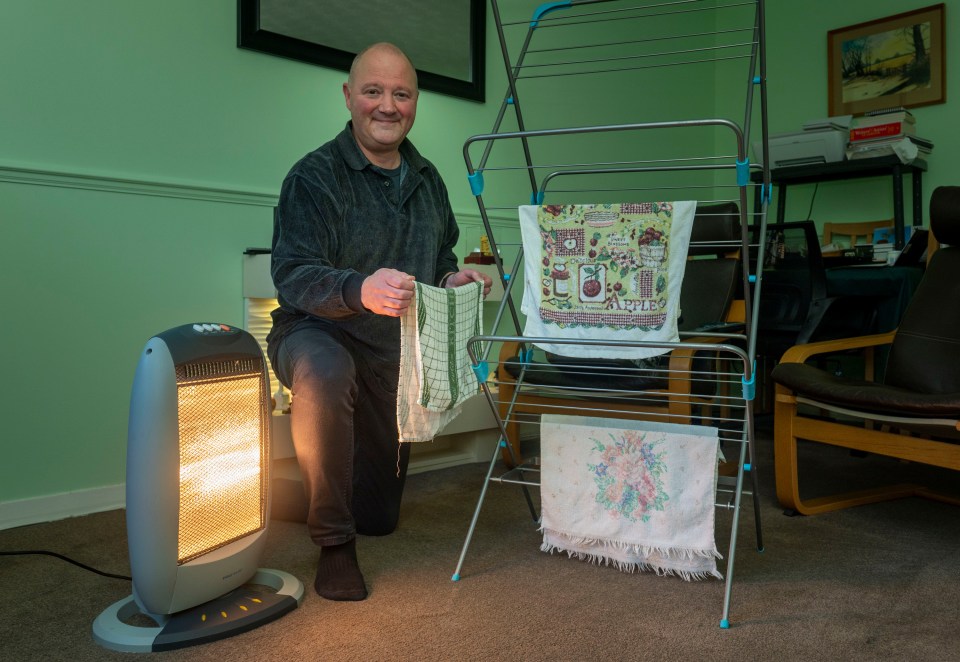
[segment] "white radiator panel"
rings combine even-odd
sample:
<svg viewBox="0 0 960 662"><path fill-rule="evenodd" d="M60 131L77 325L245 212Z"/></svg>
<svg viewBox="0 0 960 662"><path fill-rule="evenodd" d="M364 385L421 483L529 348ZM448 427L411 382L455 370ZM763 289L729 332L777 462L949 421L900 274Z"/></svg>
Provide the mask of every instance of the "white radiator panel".
<svg viewBox="0 0 960 662"><path fill-rule="evenodd" d="M266 338L272 326L271 312L278 306L276 298L260 298L246 297L244 301L244 328L257 340L266 360L267 345ZM270 391L276 401L276 408L281 409L285 408L284 404L287 400L287 395L275 374L267 358L270 381Z"/></svg>

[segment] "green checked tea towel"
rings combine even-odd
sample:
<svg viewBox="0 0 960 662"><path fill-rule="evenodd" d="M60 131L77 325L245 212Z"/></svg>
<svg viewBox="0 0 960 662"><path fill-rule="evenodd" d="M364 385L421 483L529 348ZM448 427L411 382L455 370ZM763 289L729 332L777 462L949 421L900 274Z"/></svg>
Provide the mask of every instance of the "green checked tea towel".
<svg viewBox="0 0 960 662"><path fill-rule="evenodd" d="M472 336L480 334L482 326L482 283L473 283L456 288L439 288L416 283L414 300L401 317L401 355L397 410L400 442L427 441L433 439L442 427L457 415L464 400L477 393L479 384L467 353L467 342Z"/></svg>

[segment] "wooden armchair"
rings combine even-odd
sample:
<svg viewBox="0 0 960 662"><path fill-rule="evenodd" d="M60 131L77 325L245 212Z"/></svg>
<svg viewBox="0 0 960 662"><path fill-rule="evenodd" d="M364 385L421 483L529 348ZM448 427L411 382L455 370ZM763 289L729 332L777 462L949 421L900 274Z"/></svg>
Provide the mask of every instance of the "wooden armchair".
<svg viewBox="0 0 960 662"><path fill-rule="evenodd" d="M776 488L778 499L785 508L803 514L815 514L883 500L916 495L960 504L955 497L936 494L921 485L901 484L848 493L806 498L800 496L797 442L803 440L847 448L960 471L960 187L939 187L933 193L930 205L931 232L948 245L935 252L896 332L795 346L786 352L771 375L776 384L774 433ZM858 348L866 351L865 374L862 380L847 379L818 369L806 362L819 355ZM889 345L889 356L883 378L877 381L872 358L876 348Z"/></svg>
<svg viewBox="0 0 960 662"><path fill-rule="evenodd" d="M498 407L512 451L503 448L503 459L510 467L522 458L519 445L519 421L525 415L550 413L575 408L590 414L614 418L641 418L688 424L700 410L712 412L715 404L717 416L725 416L724 405L716 400L727 394L722 380L715 377L724 366L717 365L717 353L685 348L674 349L667 355L644 361L601 361L594 359L575 359L545 353L538 349L524 361L519 358L526 343L507 341L501 347L497 369ZM739 246L741 242L738 206L733 203L698 207L691 237L690 256L681 290L679 327L686 343L715 344L742 341L745 317L744 301L735 298L742 275ZM728 333L732 335L690 336L698 330Z"/></svg>

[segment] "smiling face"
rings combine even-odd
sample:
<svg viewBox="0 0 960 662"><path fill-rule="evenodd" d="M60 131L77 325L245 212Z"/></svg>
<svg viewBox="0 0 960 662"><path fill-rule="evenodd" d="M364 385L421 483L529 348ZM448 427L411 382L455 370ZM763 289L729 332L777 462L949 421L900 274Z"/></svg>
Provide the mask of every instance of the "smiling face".
<svg viewBox="0 0 960 662"><path fill-rule="evenodd" d="M398 148L414 123L418 96L416 73L408 59L395 47L385 44L379 44L362 53L352 68L349 80L342 86L346 104L352 115L353 134L363 152L373 164L386 168L399 167L400 159Z"/></svg>

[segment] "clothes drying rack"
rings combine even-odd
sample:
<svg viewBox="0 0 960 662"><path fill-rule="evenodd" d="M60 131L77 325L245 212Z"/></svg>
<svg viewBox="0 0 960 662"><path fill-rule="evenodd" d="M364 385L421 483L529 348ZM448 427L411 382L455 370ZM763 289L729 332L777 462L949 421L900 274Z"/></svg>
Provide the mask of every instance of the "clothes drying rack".
<svg viewBox="0 0 960 662"><path fill-rule="evenodd" d="M503 17L498 0L490 1L508 87L491 132L470 137L463 147L468 176L504 291L490 334L472 337L467 349L500 433L452 579L459 580L490 485L519 485L535 523L540 518L530 488L539 486L539 458L521 456L521 443L536 436L539 416L520 405L521 396L544 396L548 412L687 423L708 423L717 428L730 471L719 477L716 505L732 514L720 627L728 628L741 499L757 493L753 413L758 275L750 274L750 250L762 253L763 245L750 245L750 225L764 227L771 189L766 154L767 140L763 0L570 0L542 4L523 16ZM619 203L694 200L700 205L735 202L739 213L741 268L742 324L737 332L702 330L681 334L679 342L576 340L523 336L519 306L523 252L517 222L518 205ZM707 396L681 391L607 388L590 384L573 386L574 399L554 398L558 390L532 379L538 364L532 360L536 345L546 342L596 345L614 349L648 347L670 352L704 353L711 358L692 371L676 375L672 360L652 367L617 367L623 373L649 377L651 371L670 383L695 381L712 385ZM497 352L512 342L519 346L520 373L508 385ZM556 126L568 110L578 118L596 118L596 122ZM758 550L763 550L759 504L752 498ZM751 164L748 155L752 132L759 134L752 140L761 164ZM683 405L681 417L664 400ZM504 5L516 13L523 3L512 1ZM583 400L595 403L583 411ZM755 192L759 203L750 211Z"/></svg>

